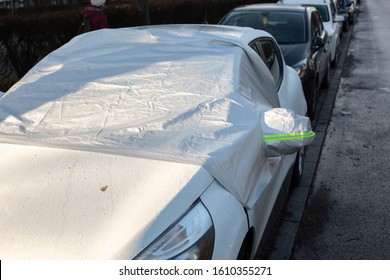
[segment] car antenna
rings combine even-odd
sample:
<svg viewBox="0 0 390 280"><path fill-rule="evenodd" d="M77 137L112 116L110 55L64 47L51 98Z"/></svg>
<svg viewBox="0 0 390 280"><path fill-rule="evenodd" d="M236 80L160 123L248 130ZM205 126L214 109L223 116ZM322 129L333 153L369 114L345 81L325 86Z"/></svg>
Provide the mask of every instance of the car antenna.
<svg viewBox="0 0 390 280"><path fill-rule="evenodd" d="M208 16L208 0L205 0L204 3L204 18L202 24L208 24L207 18Z"/></svg>

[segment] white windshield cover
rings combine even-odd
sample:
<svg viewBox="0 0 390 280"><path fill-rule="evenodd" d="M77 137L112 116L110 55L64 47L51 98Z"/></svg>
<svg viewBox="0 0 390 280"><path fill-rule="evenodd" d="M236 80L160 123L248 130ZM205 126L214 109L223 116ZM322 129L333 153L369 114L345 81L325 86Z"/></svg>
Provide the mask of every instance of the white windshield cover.
<svg viewBox="0 0 390 280"><path fill-rule="evenodd" d="M170 30L156 27L96 31L79 36L49 55L34 67L24 78L0 98L0 142L47 146L164 160L202 165L246 206L251 207L251 203L269 181L269 177L261 126L261 113L279 105L271 75L257 54L246 44L241 45L234 34L217 35L212 32L196 32L202 27L195 27L191 30L179 28Z"/></svg>

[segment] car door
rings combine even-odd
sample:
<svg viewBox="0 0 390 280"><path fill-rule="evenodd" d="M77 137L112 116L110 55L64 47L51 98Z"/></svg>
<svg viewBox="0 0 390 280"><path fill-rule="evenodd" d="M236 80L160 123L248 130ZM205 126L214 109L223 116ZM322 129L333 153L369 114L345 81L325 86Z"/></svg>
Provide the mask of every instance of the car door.
<svg viewBox="0 0 390 280"><path fill-rule="evenodd" d="M310 26L311 34L311 42L312 60L317 68L318 82L318 86L326 73L329 63L329 46L327 33L324 29L319 13L313 11L311 18L311 28Z"/></svg>

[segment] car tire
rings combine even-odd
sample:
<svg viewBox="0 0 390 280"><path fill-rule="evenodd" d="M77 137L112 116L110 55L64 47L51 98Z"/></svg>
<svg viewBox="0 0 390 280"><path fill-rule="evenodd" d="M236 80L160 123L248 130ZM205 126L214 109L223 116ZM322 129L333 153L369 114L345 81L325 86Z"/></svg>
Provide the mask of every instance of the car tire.
<svg viewBox="0 0 390 280"><path fill-rule="evenodd" d="M304 147L299 151L298 150L297 154L295 162L293 168L291 180L291 186L295 187L298 186L301 180L303 172L304 164L305 149Z"/></svg>
<svg viewBox="0 0 390 280"><path fill-rule="evenodd" d="M354 15L351 15L349 18L349 23L350 25L354 24Z"/></svg>
<svg viewBox="0 0 390 280"><path fill-rule="evenodd" d="M349 24L346 20L343 24L343 28L342 31L344 32L348 32L349 28Z"/></svg>
<svg viewBox="0 0 390 280"><path fill-rule="evenodd" d="M335 68L336 67L339 60L340 50L340 46L341 45L337 44L336 49L334 60L330 63L331 68ZM329 82L330 84L330 81Z"/></svg>
<svg viewBox="0 0 390 280"><path fill-rule="evenodd" d="M253 239L252 235L249 231L243 242L240 248L240 250L237 257L237 260L249 260L251 255L251 247Z"/></svg>
<svg viewBox="0 0 390 280"><path fill-rule="evenodd" d="M330 82L330 63L331 65L330 60L328 63L326 72L324 77L323 78L321 85L322 90L323 89L325 89L329 88Z"/></svg>
<svg viewBox="0 0 390 280"><path fill-rule="evenodd" d="M307 100L308 111L308 115L311 120L314 120L316 112L317 98L318 94L318 90L317 79L312 83L312 87L310 100Z"/></svg>

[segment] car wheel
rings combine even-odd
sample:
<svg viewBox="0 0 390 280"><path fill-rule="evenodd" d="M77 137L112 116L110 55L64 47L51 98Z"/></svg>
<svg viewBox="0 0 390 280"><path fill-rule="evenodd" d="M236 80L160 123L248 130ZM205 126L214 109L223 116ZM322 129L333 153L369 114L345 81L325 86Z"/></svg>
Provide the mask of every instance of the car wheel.
<svg viewBox="0 0 390 280"><path fill-rule="evenodd" d="M332 68L336 67L339 60L340 48L339 44L337 44L335 54L334 60L332 61L330 65Z"/></svg>
<svg viewBox="0 0 390 280"><path fill-rule="evenodd" d="M321 88L323 89L327 89L329 87L330 83L330 60L328 63L326 72L321 84Z"/></svg>
<svg viewBox="0 0 390 280"><path fill-rule="evenodd" d="M349 23L346 21L344 21L343 26L343 32L348 32L349 28Z"/></svg>
<svg viewBox="0 0 390 280"><path fill-rule="evenodd" d="M251 255L251 246L253 239L251 232L248 232L248 233L244 240L242 244L239 252L237 258L237 260L249 260Z"/></svg>
<svg viewBox="0 0 390 280"><path fill-rule="evenodd" d="M318 92L318 86L316 80L312 83L312 87L310 100L307 100L308 111L308 115L311 120L313 120L315 117L316 112L316 108Z"/></svg>
<svg viewBox="0 0 390 280"><path fill-rule="evenodd" d="M349 23L351 26L354 22L354 15L351 15L349 18Z"/></svg>
<svg viewBox="0 0 390 280"><path fill-rule="evenodd" d="M291 180L291 184L292 186L296 186L300 183L303 172L304 164L305 148L303 147L297 154L295 162L293 168L292 176Z"/></svg>

